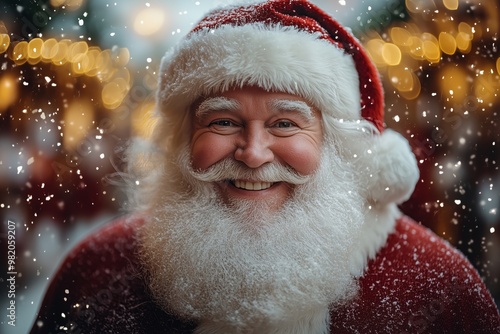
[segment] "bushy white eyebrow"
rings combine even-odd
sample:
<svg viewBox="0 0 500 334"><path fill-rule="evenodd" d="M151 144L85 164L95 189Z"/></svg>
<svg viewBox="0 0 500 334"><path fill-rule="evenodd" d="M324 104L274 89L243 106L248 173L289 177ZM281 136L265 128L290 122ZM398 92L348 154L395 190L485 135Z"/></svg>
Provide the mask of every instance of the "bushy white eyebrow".
<svg viewBox="0 0 500 334"><path fill-rule="evenodd" d="M233 111L240 109L240 104L237 100L224 97L210 97L201 102L195 112L195 117L202 117L207 114L214 111L226 110Z"/></svg>
<svg viewBox="0 0 500 334"><path fill-rule="evenodd" d="M274 109L281 111L288 112L297 112L302 115L306 119L311 121L314 117L313 110L306 102L302 101L294 100L278 99L274 99L270 101L269 106Z"/></svg>

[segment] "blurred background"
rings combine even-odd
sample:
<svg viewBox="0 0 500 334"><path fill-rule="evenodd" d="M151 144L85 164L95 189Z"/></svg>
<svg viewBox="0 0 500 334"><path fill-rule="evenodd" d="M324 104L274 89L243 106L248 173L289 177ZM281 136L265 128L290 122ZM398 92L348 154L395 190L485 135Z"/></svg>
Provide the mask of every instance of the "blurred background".
<svg viewBox="0 0 500 334"><path fill-rule="evenodd" d="M48 282L66 252L92 230L122 214L125 197L109 176L122 168L121 154L131 136L148 137L148 115L153 111L157 69L163 53L177 42L212 7L231 2L202 0L126 1L74 0L14 1L0 0L0 215L1 219L0 256L1 304L0 333L25 333L30 327ZM499 305L500 298L500 212L500 147L499 115L500 99L499 2L494 0L312 0L351 29L366 47L380 71L386 92L386 123L408 139L419 161L421 178L411 199L401 206L402 210L461 250L478 270ZM8 326L6 314L8 286L7 272L16 272L16 327ZM8 268L8 229L15 230L15 267Z"/></svg>

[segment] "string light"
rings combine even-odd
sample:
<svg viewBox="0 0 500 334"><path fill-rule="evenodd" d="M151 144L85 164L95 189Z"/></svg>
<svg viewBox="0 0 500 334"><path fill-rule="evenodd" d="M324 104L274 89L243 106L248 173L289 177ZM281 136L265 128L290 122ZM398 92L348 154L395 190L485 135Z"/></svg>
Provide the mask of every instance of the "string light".
<svg viewBox="0 0 500 334"><path fill-rule="evenodd" d="M440 32L436 33L420 30L418 25L412 20L390 26L382 36L373 32L365 44L367 51L381 72L387 75L389 81L401 96L410 100L418 98L421 90L420 80L414 73L429 67L435 66L445 61L449 61L446 57L458 54L466 55L471 53L474 41L480 41L484 34L480 26L475 24L473 26L467 22L451 17L449 12L457 10L459 5L459 0L443 0L444 10L434 10L433 21ZM456 100L465 98L471 87L479 103L490 104L496 101L499 97L495 92L499 88L498 79L500 72L500 58L493 58L494 64L486 59L481 60L480 66L484 70L475 76L472 83L464 70L449 66L442 67L442 80L438 83L444 96L454 95ZM421 2L414 0L406 0L405 4L410 16L418 15L431 12L430 8L422 7Z"/></svg>
<svg viewBox="0 0 500 334"><path fill-rule="evenodd" d="M50 63L57 66L69 65L72 75L85 75L91 77L96 77L103 83L101 97L104 106L109 109L114 109L120 105L130 89L130 73L126 67L130 58L130 53L128 49L124 48L120 48L112 51L108 49L102 50L98 47L94 46L90 46L84 41L73 42L68 39L62 39L58 41L54 38L50 38L46 40L39 38L34 38L28 42L24 41L10 43L9 34L3 33L0 36L0 54L7 52L10 59L17 65L22 65L26 63L32 65L36 65L41 62L46 63Z"/></svg>

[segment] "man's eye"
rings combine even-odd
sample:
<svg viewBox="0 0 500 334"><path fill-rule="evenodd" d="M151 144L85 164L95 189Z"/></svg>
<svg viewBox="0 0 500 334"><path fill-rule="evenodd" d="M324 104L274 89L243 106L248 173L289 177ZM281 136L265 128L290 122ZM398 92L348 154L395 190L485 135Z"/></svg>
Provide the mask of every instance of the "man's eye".
<svg viewBox="0 0 500 334"><path fill-rule="evenodd" d="M208 128L214 133L224 135L228 135L233 134L238 132L240 128L240 124L237 123L229 119L216 119L218 120L214 120L209 123Z"/></svg>
<svg viewBox="0 0 500 334"><path fill-rule="evenodd" d="M225 127L236 126L234 125L236 124L229 120L215 120L217 121L213 121L208 125L211 126L216 126Z"/></svg>
<svg viewBox="0 0 500 334"><path fill-rule="evenodd" d="M289 121L283 120L285 121L280 121L275 123L274 127L279 128L291 128L296 126L296 124L290 121Z"/></svg>

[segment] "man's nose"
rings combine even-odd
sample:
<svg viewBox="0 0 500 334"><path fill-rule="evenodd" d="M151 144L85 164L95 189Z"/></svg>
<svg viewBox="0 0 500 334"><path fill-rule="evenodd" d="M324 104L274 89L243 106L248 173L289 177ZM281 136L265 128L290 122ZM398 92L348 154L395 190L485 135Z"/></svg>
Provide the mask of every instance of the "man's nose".
<svg viewBox="0 0 500 334"><path fill-rule="evenodd" d="M252 168L257 168L274 160L274 154L271 147L272 146L273 136L262 126L252 125L245 128L242 132L238 141L236 150L234 154L234 158Z"/></svg>

